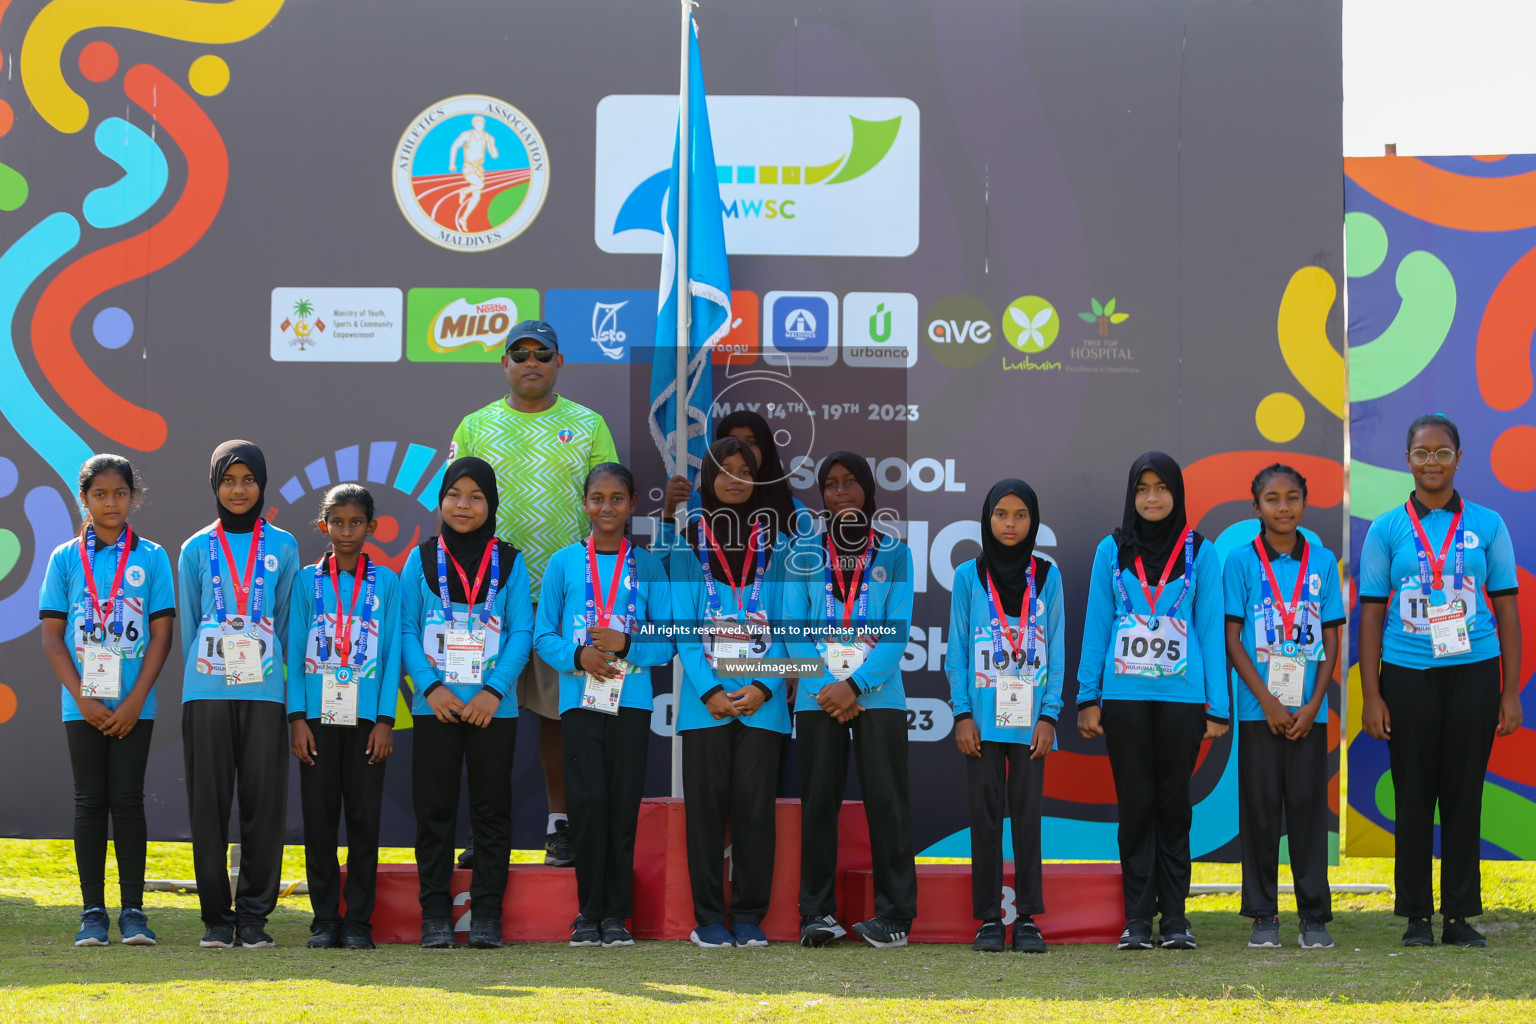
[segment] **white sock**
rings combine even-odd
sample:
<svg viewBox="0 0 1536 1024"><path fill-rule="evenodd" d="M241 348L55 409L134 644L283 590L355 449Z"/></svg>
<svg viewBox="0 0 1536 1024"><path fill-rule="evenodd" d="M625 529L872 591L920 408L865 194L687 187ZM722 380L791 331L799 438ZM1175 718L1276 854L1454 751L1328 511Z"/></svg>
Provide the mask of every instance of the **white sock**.
<svg viewBox="0 0 1536 1024"><path fill-rule="evenodd" d="M548 815L547 831L546 835L553 834L556 830L556 823L560 821L568 821L568 816L564 813L552 813Z"/></svg>

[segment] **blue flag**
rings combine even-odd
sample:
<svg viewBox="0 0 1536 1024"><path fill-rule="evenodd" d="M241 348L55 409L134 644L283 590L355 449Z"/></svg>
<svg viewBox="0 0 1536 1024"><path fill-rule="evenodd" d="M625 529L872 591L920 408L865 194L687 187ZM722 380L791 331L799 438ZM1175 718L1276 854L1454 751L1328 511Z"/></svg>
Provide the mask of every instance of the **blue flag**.
<svg viewBox="0 0 1536 1024"><path fill-rule="evenodd" d="M689 124L683 124L681 117L664 205L662 259L651 391L650 428L669 475L683 475L693 480L709 443L709 417L713 400L712 349L731 328L731 292L724 236L724 225L696 28L691 28L689 49ZM689 157L687 267L691 314L687 371L683 387L687 418L688 466L676 467L676 428L678 321L677 284L680 159L685 138Z"/></svg>

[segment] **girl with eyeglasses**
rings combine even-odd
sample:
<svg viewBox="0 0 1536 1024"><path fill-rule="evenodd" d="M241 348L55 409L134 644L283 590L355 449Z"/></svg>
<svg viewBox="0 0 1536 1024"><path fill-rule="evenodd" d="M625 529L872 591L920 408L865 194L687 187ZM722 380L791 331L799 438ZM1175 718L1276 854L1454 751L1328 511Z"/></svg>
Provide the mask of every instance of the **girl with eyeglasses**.
<svg viewBox="0 0 1536 1024"><path fill-rule="evenodd" d="M1441 829L1443 943L1484 947L1487 941L1466 919L1483 913L1480 882L1482 792L1493 739L1513 733L1523 721L1519 694L1521 638L1515 558L1508 529L1496 511L1464 501L1453 485L1462 455L1458 428L1442 414L1420 416L1409 426L1406 459L1416 485L1404 505L1374 520L1365 538L1360 565L1361 620L1359 634L1364 731L1388 744L1396 800L1395 913L1410 920L1403 937L1404 946L1433 946L1432 856L1437 802Z"/></svg>

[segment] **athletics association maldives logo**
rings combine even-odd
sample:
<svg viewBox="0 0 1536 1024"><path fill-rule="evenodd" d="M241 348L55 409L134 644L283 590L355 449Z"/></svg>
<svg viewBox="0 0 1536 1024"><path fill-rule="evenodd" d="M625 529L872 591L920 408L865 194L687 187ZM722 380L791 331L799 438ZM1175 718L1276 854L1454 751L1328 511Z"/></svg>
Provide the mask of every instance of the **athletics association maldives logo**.
<svg viewBox="0 0 1536 1024"><path fill-rule="evenodd" d="M394 157L393 182L397 201L404 216L421 235L439 246L456 251L478 251L498 247L518 236L536 218L548 193L549 162L541 134L521 111L499 99L481 95L459 95L444 100L421 112L401 136Z"/></svg>
<svg viewBox="0 0 1536 1024"><path fill-rule="evenodd" d="M570 444L575 438L574 432L569 429L562 429L557 435L559 441L564 444Z"/></svg>

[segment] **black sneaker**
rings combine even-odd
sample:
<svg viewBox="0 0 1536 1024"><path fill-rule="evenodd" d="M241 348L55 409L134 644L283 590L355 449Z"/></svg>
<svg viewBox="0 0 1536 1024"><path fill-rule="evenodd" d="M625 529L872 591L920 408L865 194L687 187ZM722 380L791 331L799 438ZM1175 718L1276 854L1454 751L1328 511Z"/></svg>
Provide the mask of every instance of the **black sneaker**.
<svg viewBox="0 0 1536 1024"><path fill-rule="evenodd" d="M1282 948L1280 933L1279 919L1277 915L1256 917L1253 922L1249 941L1247 945L1251 949L1275 949Z"/></svg>
<svg viewBox="0 0 1536 1024"><path fill-rule="evenodd" d="M1147 919L1133 919L1128 921L1127 925L1122 934L1117 945L1118 950L1145 950L1153 948L1152 931L1152 922Z"/></svg>
<svg viewBox="0 0 1536 1024"><path fill-rule="evenodd" d="M1305 918L1301 918L1298 939L1299 946L1304 949L1331 949L1336 946L1324 923Z"/></svg>
<svg viewBox="0 0 1536 1024"><path fill-rule="evenodd" d="M832 914L823 916L805 916L801 917L800 945L810 948L820 948L836 941L848 934Z"/></svg>
<svg viewBox="0 0 1536 1024"><path fill-rule="evenodd" d="M546 853L544 862L546 866L564 867L573 865L575 858L575 848L574 839L567 820L556 821L554 832L548 834L546 841Z"/></svg>
<svg viewBox="0 0 1536 1024"><path fill-rule="evenodd" d="M973 951L984 952L1002 952L1005 947L1006 928L1000 920L990 920L982 923L973 940L972 947Z"/></svg>
<svg viewBox="0 0 1536 1024"><path fill-rule="evenodd" d="M1192 950L1198 947L1187 918L1179 917L1170 918L1165 916L1160 923L1160 944L1162 948L1173 950Z"/></svg>
<svg viewBox="0 0 1536 1024"><path fill-rule="evenodd" d="M480 918L472 917L468 941L468 947L476 949L498 949L503 946L502 931L502 921L498 918Z"/></svg>
<svg viewBox="0 0 1536 1024"><path fill-rule="evenodd" d="M342 948L353 950L368 950L376 948L371 936L371 925L362 922L350 921L343 924L341 943Z"/></svg>
<svg viewBox="0 0 1536 1024"><path fill-rule="evenodd" d="M618 918L607 918L601 922L601 944L603 948L614 948L634 945L633 937L626 927L623 920Z"/></svg>
<svg viewBox="0 0 1536 1024"><path fill-rule="evenodd" d="M198 945L202 948L232 948L235 942L235 931L233 926L227 925L207 926L204 936Z"/></svg>
<svg viewBox="0 0 1536 1024"><path fill-rule="evenodd" d="M251 922L238 926L238 937L242 947L246 949L269 948L275 947L276 943L264 929L262 924Z"/></svg>
<svg viewBox="0 0 1536 1024"><path fill-rule="evenodd" d="M474 865L474 858L475 854L473 833L471 832L466 842L466 846L457 859L457 867L466 870L472 870Z"/></svg>
<svg viewBox="0 0 1536 1024"><path fill-rule="evenodd" d="M853 932L871 946L877 948L899 948L907 945L911 922L878 916L867 921L857 923L852 926Z"/></svg>
<svg viewBox="0 0 1536 1024"><path fill-rule="evenodd" d="M578 916L572 923L569 945L573 947L600 947L602 943L602 936L598 923L582 916Z"/></svg>
<svg viewBox="0 0 1536 1024"><path fill-rule="evenodd" d="M1442 944L1447 945L1452 945L1465 948L1470 947L1487 947L1487 938L1469 924L1465 918L1453 920L1445 920L1442 935Z"/></svg>
<svg viewBox="0 0 1536 1024"><path fill-rule="evenodd" d="M1421 918L1410 918L1409 923L1402 936L1402 944L1406 947L1427 947L1435 944L1431 918L1426 917Z"/></svg>
<svg viewBox="0 0 1536 1024"><path fill-rule="evenodd" d="M323 949L336 948L340 945L341 931L341 923L336 921L317 921L312 926L312 934L306 942L306 948L315 949Z"/></svg>
<svg viewBox="0 0 1536 1024"><path fill-rule="evenodd" d="M1013 925L1012 948L1013 952L1034 953L1045 953L1047 949L1038 927L1031 918L1021 916Z"/></svg>
<svg viewBox="0 0 1536 1024"><path fill-rule="evenodd" d="M433 949L451 948L455 945L452 923L448 918L424 918L421 927L421 947Z"/></svg>

